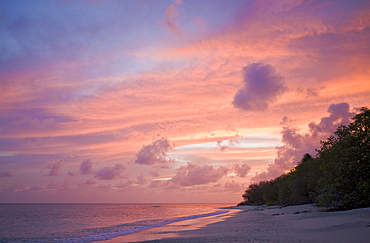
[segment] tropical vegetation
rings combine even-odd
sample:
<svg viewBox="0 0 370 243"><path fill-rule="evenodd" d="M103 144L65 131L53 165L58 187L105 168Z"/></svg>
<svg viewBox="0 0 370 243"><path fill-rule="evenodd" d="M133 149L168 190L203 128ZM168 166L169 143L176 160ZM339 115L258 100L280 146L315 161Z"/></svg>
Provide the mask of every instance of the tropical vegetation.
<svg viewBox="0 0 370 243"><path fill-rule="evenodd" d="M364 106L359 113L351 119L354 121L348 125L342 125L338 127L334 134L322 142L314 157L309 154L305 154L297 166L290 171L270 181L263 181L249 185L243 195L244 201L239 204L257 205L261 204L272 205L294 205L312 203L334 210L344 210L370 206L370 110Z"/></svg>

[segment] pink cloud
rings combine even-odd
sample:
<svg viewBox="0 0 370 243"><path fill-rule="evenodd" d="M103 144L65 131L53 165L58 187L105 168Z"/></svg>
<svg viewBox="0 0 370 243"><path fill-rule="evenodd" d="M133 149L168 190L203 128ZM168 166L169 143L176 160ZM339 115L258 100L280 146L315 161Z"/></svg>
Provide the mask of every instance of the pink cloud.
<svg viewBox="0 0 370 243"><path fill-rule="evenodd" d="M220 151L224 151L229 147L226 145L222 145L223 140L222 142L222 140L217 140L219 141L216 141L218 148L219 146Z"/></svg>
<svg viewBox="0 0 370 243"><path fill-rule="evenodd" d="M315 149L319 148L319 142L326 139L328 137L335 131L338 126L348 124L355 113L351 112L348 103L341 103L339 104L333 104L328 107L329 116L321 118L321 121L317 124L314 122L309 123L309 132L305 134L301 134L297 128L285 125L281 133L282 137L283 146L277 147L278 152L278 156L274 161L274 163L269 165L266 171L259 174L252 178L252 181L257 182L263 180L268 180L276 177L290 169L300 161L305 153L315 155ZM287 124L289 122L289 118L285 117L283 119L283 124Z"/></svg>
<svg viewBox="0 0 370 243"><path fill-rule="evenodd" d="M121 172L126 169L122 164L116 164L115 166L111 167L105 167L96 172L94 178L101 180L112 180L117 178L121 176Z"/></svg>
<svg viewBox="0 0 370 243"><path fill-rule="evenodd" d="M190 186L206 184L217 181L228 173L228 168L221 166L216 168L211 165L207 165L199 166L189 163L188 162L187 166L183 166L179 168L175 176L171 178L171 182L183 186Z"/></svg>
<svg viewBox="0 0 370 243"><path fill-rule="evenodd" d="M226 191L236 192L240 192L244 190L245 190L244 184L239 183L236 181L232 180L231 182L225 182L223 186L223 189Z"/></svg>
<svg viewBox="0 0 370 243"><path fill-rule="evenodd" d="M148 165L152 165L156 163L165 163L173 161L173 159L167 157L167 153L173 149L172 145L171 145L169 140L166 138L162 138L153 142L152 144L144 146L143 147L136 155L137 159L136 158L135 163Z"/></svg>
<svg viewBox="0 0 370 243"><path fill-rule="evenodd" d="M182 30L179 26L178 19L179 13L176 6L173 4L172 4L166 9L164 18L161 24L168 29L173 33L176 35L180 35L182 34Z"/></svg>
<svg viewBox="0 0 370 243"><path fill-rule="evenodd" d="M224 152L227 148L232 147L233 147L237 144L239 144L239 136L237 133L235 136L229 139L227 143L229 144L227 145L223 145L224 140L218 140L216 141L218 148L219 146L220 151Z"/></svg>
<svg viewBox="0 0 370 243"><path fill-rule="evenodd" d="M236 164L234 166L234 170L238 176L243 177L245 177L247 174L251 169L251 168L248 164L244 163L242 165Z"/></svg>

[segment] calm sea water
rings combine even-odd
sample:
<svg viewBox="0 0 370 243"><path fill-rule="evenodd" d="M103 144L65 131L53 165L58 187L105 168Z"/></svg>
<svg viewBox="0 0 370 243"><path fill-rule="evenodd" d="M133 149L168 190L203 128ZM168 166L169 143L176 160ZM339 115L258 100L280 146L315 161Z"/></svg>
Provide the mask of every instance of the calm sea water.
<svg viewBox="0 0 370 243"><path fill-rule="evenodd" d="M0 204L0 242L89 242L110 239L120 236L130 234L165 225L169 223L227 213L228 211L220 207L233 206L229 204Z"/></svg>

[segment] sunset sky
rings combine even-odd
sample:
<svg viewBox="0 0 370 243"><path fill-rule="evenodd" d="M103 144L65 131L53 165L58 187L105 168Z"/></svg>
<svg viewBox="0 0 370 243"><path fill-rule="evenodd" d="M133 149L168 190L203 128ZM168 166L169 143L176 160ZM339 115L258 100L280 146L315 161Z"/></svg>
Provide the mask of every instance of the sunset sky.
<svg viewBox="0 0 370 243"><path fill-rule="evenodd" d="M361 106L370 106L370 0L232 0L129 0L125 1L93 0L32 0L0 0L0 202L192 202L239 203L244 190L250 183L273 178L291 169L307 152L314 155L320 140L327 138L339 124L347 124Z"/></svg>

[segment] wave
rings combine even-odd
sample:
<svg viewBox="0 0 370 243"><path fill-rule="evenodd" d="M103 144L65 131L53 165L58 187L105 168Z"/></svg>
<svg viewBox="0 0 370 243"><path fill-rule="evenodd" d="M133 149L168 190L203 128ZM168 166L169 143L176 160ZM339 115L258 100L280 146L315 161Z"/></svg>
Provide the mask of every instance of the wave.
<svg viewBox="0 0 370 243"><path fill-rule="evenodd" d="M81 243L97 241L107 240L120 236L122 236L143 231L147 230L152 228L159 227L176 222L200 218L213 216L223 214L230 212L229 210L221 210L223 211L219 211L211 213L195 215L175 218L148 225L142 226L133 227L128 229L105 232L82 237L65 239L60 242L67 243Z"/></svg>

